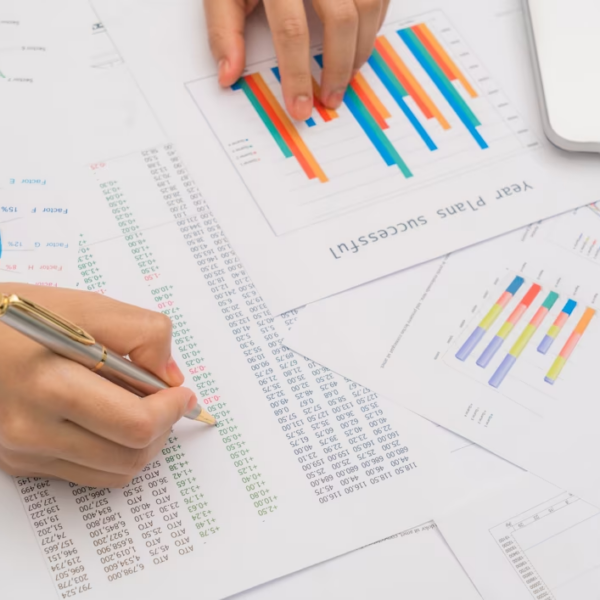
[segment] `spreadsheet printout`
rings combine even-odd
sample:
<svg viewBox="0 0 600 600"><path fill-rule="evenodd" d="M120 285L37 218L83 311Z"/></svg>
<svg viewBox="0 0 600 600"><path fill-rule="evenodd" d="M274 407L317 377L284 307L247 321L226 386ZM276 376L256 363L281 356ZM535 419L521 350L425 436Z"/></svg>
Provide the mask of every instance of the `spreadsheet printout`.
<svg viewBox="0 0 600 600"><path fill-rule="evenodd" d="M387 24L382 28L372 56L352 83L341 107L331 112L318 103L307 122L292 122L283 110L279 71L266 27L258 13L248 24L248 60L243 77L227 91L219 88L206 40L203 9L197 0L98 0L94 3L119 50L208 201L273 314L278 314L547 217L599 199L600 170L597 156L567 156L544 140L530 67L522 15L506 2L404 0L393 3ZM322 49L315 34L310 62L316 90L321 76Z"/></svg>
<svg viewBox="0 0 600 600"><path fill-rule="evenodd" d="M600 512L597 508L570 494L531 476L527 476L517 483L438 519L441 530L452 549L485 600L596 600L600 587Z"/></svg>

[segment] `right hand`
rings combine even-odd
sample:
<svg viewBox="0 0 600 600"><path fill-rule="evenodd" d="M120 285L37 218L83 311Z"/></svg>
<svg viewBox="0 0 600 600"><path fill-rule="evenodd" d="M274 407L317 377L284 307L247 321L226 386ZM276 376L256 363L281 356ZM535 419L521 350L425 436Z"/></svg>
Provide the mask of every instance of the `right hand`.
<svg viewBox="0 0 600 600"><path fill-rule="evenodd" d="M95 487L122 487L161 450L175 422L196 405L196 397L190 389L174 387L144 398L139 398L78 364L57 355L4 324L0 321L0 348L2 352L0 363L0 468L12 475L57 478ZM86 292L15 284L0 284L0 292L20 295L63 316L86 330L101 343L155 374L171 386L180 386L185 379L171 357L171 322L166 316L112 300L106 297Z"/></svg>

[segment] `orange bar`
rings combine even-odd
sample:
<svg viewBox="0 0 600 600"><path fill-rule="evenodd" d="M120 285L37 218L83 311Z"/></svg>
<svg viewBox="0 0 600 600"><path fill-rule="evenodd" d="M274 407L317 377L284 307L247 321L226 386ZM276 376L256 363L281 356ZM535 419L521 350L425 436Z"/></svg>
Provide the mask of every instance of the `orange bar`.
<svg viewBox="0 0 600 600"><path fill-rule="evenodd" d="M596 312L595 310L590 308L586 308L586 310L575 327L574 332L582 335L585 331Z"/></svg>
<svg viewBox="0 0 600 600"><path fill-rule="evenodd" d="M369 98L371 102L383 119L387 119L391 118L391 115L387 109L376 95L362 74L358 72L355 77L355 79L360 86L364 91Z"/></svg>
<svg viewBox="0 0 600 600"><path fill-rule="evenodd" d="M387 129L388 126L381 113L372 101L371 96L375 95L366 81L362 76L359 78L360 74L357 74L350 84L351 87L356 93L364 104L368 111L377 123L381 129Z"/></svg>
<svg viewBox="0 0 600 600"><path fill-rule="evenodd" d="M275 126L288 145L290 149L299 162L309 179L314 179L316 175L309 162L293 138L289 130L286 126L278 113L283 112L276 99L269 90L270 99L264 92L264 88L268 89L260 74L256 73L257 74L249 75L244 78L273 122ZM291 128L295 129L290 121ZM262 81L263 87L259 86ZM289 120L284 113L285 119ZM279 111L276 110L279 106Z"/></svg>
<svg viewBox="0 0 600 600"><path fill-rule="evenodd" d="M312 79L314 106L317 111L323 119L323 120L327 122L333 119L338 118L338 114L335 110L327 108L320 100L321 92L320 86L317 82L314 77Z"/></svg>
<svg viewBox="0 0 600 600"><path fill-rule="evenodd" d="M421 24L412 29L418 29L428 41L442 61L448 68L452 75L449 79L453 80L459 80L467 92L472 98L476 98L478 95L467 79L435 37L426 24ZM443 69L442 64L440 65Z"/></svg>
<svg viewBox="0 0 600 600"><path fill-rule="evenodd" d="M444 130L448 130L452 127L422 87L385 37L381 36L376 41L376 46L401 83L414 100L421 110L426 118L436 118Z"/></svg>
<svg viewBox="0 0 600 600"><path fill-rule="evenodd" d="M326 176L308 148L285 112L282 108L273 94L264 81L259 72L253 76L256 83L267 99L273 108L294 142L299 149L301 154L308 163L312 171L322 183L329 181Z"/></svg>

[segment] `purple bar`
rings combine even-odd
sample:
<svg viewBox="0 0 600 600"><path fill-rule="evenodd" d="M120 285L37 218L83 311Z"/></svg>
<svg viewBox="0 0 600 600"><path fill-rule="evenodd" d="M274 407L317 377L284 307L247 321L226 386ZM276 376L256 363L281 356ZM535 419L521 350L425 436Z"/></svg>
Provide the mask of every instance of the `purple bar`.
<svg viewBox="0 0 600 600"><path fill-rule="evenodd" d="M489 381L489 385L495 388L499 387L510 370L516 361L516 357L509 354L508 353L492 377Z"/></svg>
<svg viewBox="0 0 600 600"><path fill-rule="evenodd" d="M537 349L540 353L545 355L548 351L552 345L555 339L548 335L546 335L540 343Z"/></svg>
<svg viewBox="0 0 600 600"><path fill-rule="evenodd" d="M477 365L483 368L487 367L489 363L495 355L498 350L501 346L504 340L500 336L495 336L490 342L481 355L477 361Z"/></svg>
<svg viewBox="0 0 600 600"><path fill-rule="evenodd" d="M462 361L467 360L471 353L477 345L481 340L486 332L483 328L477 327L465 342L456 354L456 358Z"/></svg>

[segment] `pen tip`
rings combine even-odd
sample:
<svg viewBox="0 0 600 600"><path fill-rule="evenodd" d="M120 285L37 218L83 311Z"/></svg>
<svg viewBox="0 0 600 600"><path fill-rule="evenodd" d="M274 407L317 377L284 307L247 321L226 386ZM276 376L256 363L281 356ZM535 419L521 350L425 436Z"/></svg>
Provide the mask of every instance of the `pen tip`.
<svg viewBox="0 0 600 600"><path fill-rule="evenodd" d="M212 426L216 425L216 421L215 417L210 414L206 410L202 410L198 416L196 418L197 421L203 422L207 424Z"/></svg>

